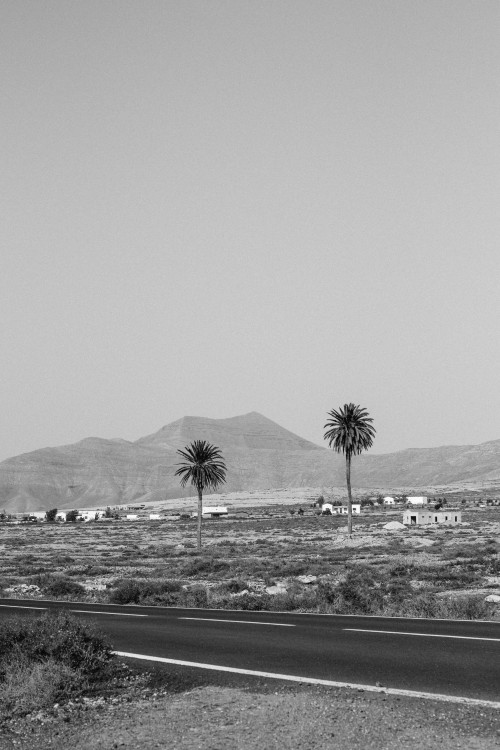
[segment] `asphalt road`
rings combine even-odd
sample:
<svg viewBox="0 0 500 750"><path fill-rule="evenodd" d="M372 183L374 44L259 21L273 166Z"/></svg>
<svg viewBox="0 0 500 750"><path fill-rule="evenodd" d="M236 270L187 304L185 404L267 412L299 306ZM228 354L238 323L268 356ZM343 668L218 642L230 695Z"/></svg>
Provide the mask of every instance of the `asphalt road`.
<svg viewBox="0 0 500 750"><path fill-rule="evenodd" d="M117 651L220 666L367 685L496 701L500 701L500 623L285 613L143 607L57 602L38 600L0 599L0 619L19 613L33 615L47 609L67 609L93 621L106 633Z"/></svg>

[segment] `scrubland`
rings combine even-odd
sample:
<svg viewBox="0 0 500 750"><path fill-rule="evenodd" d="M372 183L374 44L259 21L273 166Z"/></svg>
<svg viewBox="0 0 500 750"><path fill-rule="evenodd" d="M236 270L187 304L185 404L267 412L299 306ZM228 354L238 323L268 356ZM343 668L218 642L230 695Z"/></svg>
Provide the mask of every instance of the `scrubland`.
<svg viewBox="0 0 500 750"><path fill-rule="evenodd" d="M119 521L78 524L0 525L2 563L1 596L16 598L43 598L97 602L354 613L483 619L500 619L500 606L484 601L488 594L500 592L500 508L480 508L463 512L464 524L456 527L415 527L394 532L383 529L385 522L402 518L400 512L372 512L356 519L352 539L347 534L345 517L318 516L309 508L304 516L290 515L288 509L255 509L242 518L203 522L203 553L195 550L196 521ZM112 646L90 626L65 613L24 619L7 619L0 626L0 747L30 750L48 748L190 748L331 747L389 750L400 748L498 748L497 709L486 707L437 705L430 701L323 688L286 687L248 677L248 685L232 684L230 675L196 673L170 667L162 672L132 670L110 654Z"/></svg>
<svg viewBox="0 0 500 750"><path fill-rule="evenodd" d="M382 528L387 521L401 518L401 512L372 512L355 518L353 537L348 537L345 517L317 515L309 508L303 516L291 516L288 509L256 509L241 517L203 522L203 549L200 555L195 548L196 522L192 520L164 521L117 521L74 524L0 525L0 548L3 564L0 586L3 597L27 597L127 604L226 608L230 609L307 611L480 619L500 619L500 606L484 601L488 594L500 594L500 508L467 509L463 514L464 524L457 526L417 527L391 532Z"/></svg>

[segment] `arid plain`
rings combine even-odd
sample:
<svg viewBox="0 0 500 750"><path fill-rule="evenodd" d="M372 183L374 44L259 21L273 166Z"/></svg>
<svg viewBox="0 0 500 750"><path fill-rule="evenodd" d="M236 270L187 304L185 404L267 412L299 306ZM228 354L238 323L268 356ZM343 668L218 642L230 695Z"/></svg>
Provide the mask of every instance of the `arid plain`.
<svg viewBox="0 0 500 750"><path fill-rule="evenodd" d="M235 508L231 518L203 521L203 553L196 553L196 520L178 516L176 520L117 520L70 524L0 524L0 543L3 565L0 583L5 597L51 598L122 603L203 606L239 609L263 609L429 616L461 616L472 619L495 618L500 614L500 607L484 600L490 594L500 595L500 507L461 505L463 523L456 526L423 526L390 531L383 528L387 522L402 519L402 509L364 509L361 517L356 517L353 537L348 538L345 517L317 515L317 510L305 503L279 504L258 507Z"/></svg>

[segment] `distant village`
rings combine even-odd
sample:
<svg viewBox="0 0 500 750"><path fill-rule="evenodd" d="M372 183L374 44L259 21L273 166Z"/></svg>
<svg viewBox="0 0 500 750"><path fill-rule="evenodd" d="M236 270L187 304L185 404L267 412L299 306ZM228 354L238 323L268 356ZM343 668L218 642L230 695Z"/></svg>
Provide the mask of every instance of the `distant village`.
<svg viewBox="0 0 500 750"><path fill-rule="evenodd" d="M472 504L478 507L495 506L500 505L500 498L476 499L465 499L449 501L444 497L438 497L398 495L392 496L379 494L374 496L366 496L352 503L352 515L356 516L377 511L402 509L402 523L408 526L442 524L452 525L462 523L460 507ZM0 521L13 524L110 522L115 521L135 522L173 521L197 519L197 511L171 512L167 513L157 509L147 508L145 504L131 504L101 508L96 508L77 510L53 510L10 514L0 510ZM287 512L292 516L314 515L323 516L348 516L348 506L346 501L326 499L321 495L312 499L310 504L302 503L307 507L289 508L282 507L282 512ZM203 507L203 519L241 518L249 515L249 511L223 505L207 506Z"/></svg>

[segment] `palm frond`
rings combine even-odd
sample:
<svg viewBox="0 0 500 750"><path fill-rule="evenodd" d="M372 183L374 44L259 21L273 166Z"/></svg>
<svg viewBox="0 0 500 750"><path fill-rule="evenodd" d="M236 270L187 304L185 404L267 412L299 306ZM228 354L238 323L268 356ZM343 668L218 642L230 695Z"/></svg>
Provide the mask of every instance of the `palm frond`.
<svg viewBox="0 0 500 750"><path fill-rule="evenodd" d="M324 435L324 439L328 441L329 446L338 453L343 453L348 457L358 454L372 446L376 431L372 424L373 420L366 409L350 402L337 410L333 409L328 413L330 418L323 427L327 430Z"/></svg>
<svg viewBox="0 0 500 750"><path fill-rule="evenodd" d="M185 460L178 464L174 475L180 477L180 483L183 487L189 482L198 489L203 490L208 487L214 489L226 481L226 466L220 449L203 440L195 440L188 446L176 452Z"/></svg>

